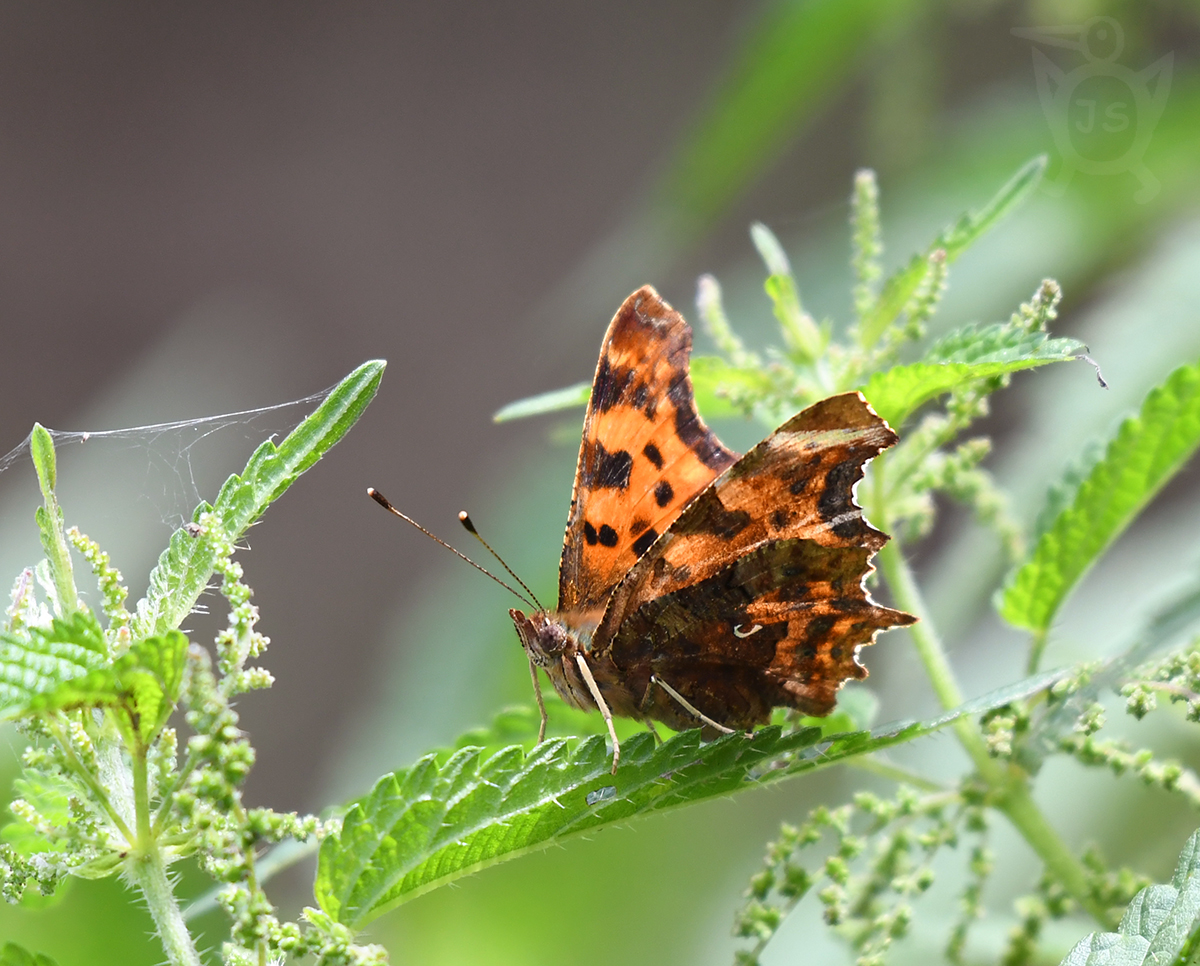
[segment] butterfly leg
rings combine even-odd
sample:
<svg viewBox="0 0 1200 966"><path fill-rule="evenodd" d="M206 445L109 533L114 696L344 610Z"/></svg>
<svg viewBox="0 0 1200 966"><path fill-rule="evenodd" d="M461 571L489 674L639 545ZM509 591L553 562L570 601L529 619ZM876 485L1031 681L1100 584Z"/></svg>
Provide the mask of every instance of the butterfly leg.
<svg viewBox="0 0 1200 966"><path fill-rule="evenodd" d="M544 739L547 727L548 718L537 673L537 668L531 656L529 659L529 667L533 683L534 691L540 715L540 723L537 743L540 744Z"/></svg>
<svg viewBox="0 0 1200 966"><path fill-rule="evenodd" d="M650 699L653 693L653 683L649 682L638 706L638 712L644 712L650 703ZM647 729L653 736L656 742L656 746L660 746L663 742L663 740L655 728L653 720L647 716L639 719L646 725Z"/></svg>
<svg viewBox="0 0 1200 966"><path fill-rule="evenodd" d="M613 753L612 774L616 773L620 755L619 741L616 734L611 712L603 698L599 688L583 655L577 652L575 658L582 677L587 685L591 695L604 719L613 744Z"/></svg>
<svg viewBox="0 0 1200 966"><path fill-rule="evenodd" d="M652 674L650 678L651 683L656 683L670 696L687 711L705 724L722 733L727 734L732 734L734 730L720 724L698 710L677 691L664 681Z"/></svg>

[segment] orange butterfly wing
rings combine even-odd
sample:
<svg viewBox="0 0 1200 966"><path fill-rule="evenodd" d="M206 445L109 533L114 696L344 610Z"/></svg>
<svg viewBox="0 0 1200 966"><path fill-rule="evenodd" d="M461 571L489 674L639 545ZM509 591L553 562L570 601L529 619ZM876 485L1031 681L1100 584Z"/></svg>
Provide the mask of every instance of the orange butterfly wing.
<svg viewBox="0 0 1200 966"><path fill-rule="evenodd" d="M603 341L585 422L560 567L559 612L578 613L603 608L612 590L690 500L737 459L701 421L695 407L688 367L692 333L685 320L648 285L630 295L613 318Z"/></svg>
<svg viewBox="0 0 1200 966"><path fill-rule="evenodd" d="M911 615L877 605L862 587L871 556L888 538L865 522L852 494L866 461L896 441L896 435L857 392L825 399L797 415L716 478L686 508L615 589L593 640L592 655L610 662L630 695L646 695L639 712L682 728L696 724L663 690L648 687L649 675L656 674L712 718L731 727L747 727L765 720L773 706L790 706L818 716L830 712L843 680L867 675L856 659L858 647L871 642L877 629L913 622Z"/></svg>

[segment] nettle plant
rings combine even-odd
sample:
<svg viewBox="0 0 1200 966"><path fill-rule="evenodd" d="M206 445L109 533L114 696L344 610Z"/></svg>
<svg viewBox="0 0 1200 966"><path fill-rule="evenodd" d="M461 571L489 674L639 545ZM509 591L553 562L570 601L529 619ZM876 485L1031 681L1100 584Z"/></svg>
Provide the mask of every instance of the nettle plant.
<svg viewBox="0 0 1200 966"><path fill-rule="evenodd" d="M173 536L134 612L107 554L66 523L56 500L53 437L36 426L29 442L45 501L36 516L47 558L18 576L0 640L0 710L30 741L0 846L0 884L9 902L32 890L50 894L64 877L121 875L142 894L171 964L203 963L173 890L170 864L190 856L218 883L211 895L232 921L221 962L262 966L302 957L324 964L385 963L386 951L356 938L381 913L468 874L585 832L850 762L896 784L891 797L864 792L783 826L735 919L739 964L755 964L788 912L810 893L862 965L882 963L891 945L907 933L939 852L955 848L967 870L960 917L945 937L947 961L964 963L970 926L984 912L983 889L994 864L987 831L998 818L1011 824L1040 859L1043 873L1021 900L1003 964L1047 961L1039 945L1046 919L1085 914L1098 926L1063 962L1118 964L1184 962L1200 942L1200 845L1189 839L1171 885L1151 885L1138 870L1110 868L1094 848L1075 855L1030 794L1044 761L1054 754L1129 775L1200 805L1200 779L1178 764L1103 736L1106 692L1120 694L1137 720L1165 704L1184 704L1188 719L1200 721L1200 639L1187 634L1200 617L1200 584L1157 616L1116 657L1048 672L1038 666L1057 612L1076 584L1200 444L1200 362L1180 367L1155 388L1105 445L1090 448L1050 497L1032 535L1009 516L1005 497L982 465L989 441L964 435L1015 371L1085 357L1081 343L1047 334L1061 294L1049 279L1006 322L958 329L906 362L940 300L951 262L1037 186L1046 162L1027 164L985 207L964 216L895 274L883 281L876 185L870 171L858 174L852 199L856 318L842 338L804 312L784 251L765 226L753 228L783 340L764 356L747 349L726 318L716 280L700 280L699 313L721 354L691 363L699 406L706 415L746 413L773 425L817 399L858 387L902 439L872 463L857 493L871 522L894 536L878 556L879 574L895 605L921 618L908 632L944 711L934 718L870 728L870 703L858 689L826 720L780 715L769 727L703 742L697 729L658 739L633 722L622 722L622 758L614 776L601 722L548 696L549 737L537 743L538 715L533 708L507 709L494 722L378 781L370 793L319 818L243 807L239 789L255 759L232 706L234 697L272 683L259 661L266 644L234 550L247 527L354 424L379 387L384 363L369 362L347 377L278 447L270 442ZM1002 618L1029 633L1028 678L965 701L904 551L931 529L938 493L963 502L999 534L1013 567L995 597ZM263 882L284 860L259 851L286 838L318 851L313 905L297 923L279 920ZM887 760L885 750L949 728L969 757L970 769L950 783ZM229 624L210 651L178 630L213 581L229 605ZM512 405L498 416L512 418L582 404L590 387L582 384ZM90 564L100 589L99 615L77 597L71 551ZM10 944L0 954L5 966L50 962ZM172 715L182 716L192 734L181 750Z"/></svg>

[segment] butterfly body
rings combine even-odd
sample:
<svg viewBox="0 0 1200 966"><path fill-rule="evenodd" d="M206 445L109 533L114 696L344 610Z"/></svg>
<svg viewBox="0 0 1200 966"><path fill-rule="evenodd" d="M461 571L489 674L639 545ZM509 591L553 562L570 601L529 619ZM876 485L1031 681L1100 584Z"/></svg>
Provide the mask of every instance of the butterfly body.
<svg viewBox="0 0 1200 966"><path fill-rule="evenodd" d="M510 612L532 666L543 667L558 693L572 706L664 723L676 730L704 725L707 732L749 728L768 720L773 707L789 707L813 715L829 714L844 680L867 676L856 654L880 629L914 621L910 615L875 604L863 587L872 556L888 538L865 521L852 495L866 462L896 441L896 435L857 392L839 394L807 408L742 457L725 448L698 417L688 370L692 332L680 315L647 286L627 298L605 336L589 402L561 562L559 605L556 611Z"/></svg>

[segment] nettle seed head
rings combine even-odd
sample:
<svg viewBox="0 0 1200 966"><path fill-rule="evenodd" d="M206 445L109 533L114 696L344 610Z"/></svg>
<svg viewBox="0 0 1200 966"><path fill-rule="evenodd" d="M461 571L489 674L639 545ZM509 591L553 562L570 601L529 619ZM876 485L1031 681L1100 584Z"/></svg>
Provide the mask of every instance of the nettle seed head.
<svg viewBox="0 0 1200 966"><path fill-rule="evenodd" d="M1140 720L1157 708L1157 697L1154 691L1141 683L1127 685L1122 689L1122 693L1126 698L1126 712Z"/></svg>

